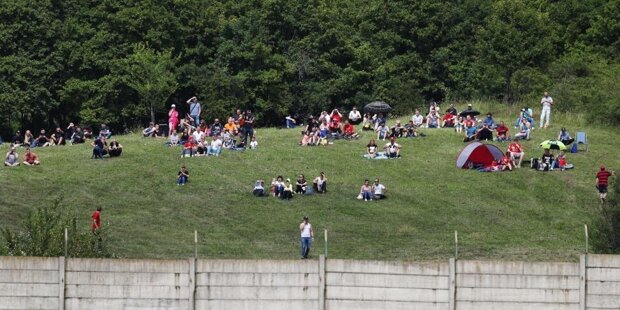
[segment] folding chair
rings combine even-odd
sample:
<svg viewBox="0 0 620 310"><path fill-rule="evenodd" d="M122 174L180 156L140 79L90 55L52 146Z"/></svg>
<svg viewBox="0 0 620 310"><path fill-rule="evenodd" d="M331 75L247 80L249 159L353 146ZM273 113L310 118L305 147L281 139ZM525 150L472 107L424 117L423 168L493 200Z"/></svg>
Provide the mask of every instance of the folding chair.
<svg viewBox="0 0 620 310"><path fill-rule="evenodd" d="M584 132L577 132L576 135L576 139L574 143L578 144L576 145L583 144L584 144L586 148L586 150L587 152L589 148L587 138L587 134Z"/></svg>

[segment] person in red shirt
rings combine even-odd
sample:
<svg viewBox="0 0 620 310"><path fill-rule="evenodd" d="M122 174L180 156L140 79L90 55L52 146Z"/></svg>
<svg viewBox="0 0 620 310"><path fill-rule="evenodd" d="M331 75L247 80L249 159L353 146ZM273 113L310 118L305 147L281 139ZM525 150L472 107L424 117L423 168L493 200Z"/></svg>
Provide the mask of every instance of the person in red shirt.
<svg viewBox="0 0 620 310"><path fill-rule="evenodd" d="M455 123L456 117L454 114L450 113L446 113L442 118L442 128L449 127L451 128L455 126Z"/></svg>
<svg viewBox="0 0 620 310"><path fill-rule="evenodd" d="M502 121L498 127L496 129L497 140L500 142L511 140L510 139L509 129L506 125L505 127L505 123Z"/></svg>
<svg viewBox="0 0 620 310"><path fill-rule="evenodd" d="M511 157L511 153L507 151L500 161L501 167L501 168L503 171L508 170L512 171L513 167L513 161Z"/></svg>
<svg viewBox="0 0 620 310"><path fill-rule="evenodd" d="M38 165L40 164L39 159L37 154L33 152L31 152L30 148L27 148L25 153L24 158L23 164L29 166Z"/></svg>
<svg viewBox="0 0 620 310"><path fill-rule="evenodd" d="M510 152L510 156L515 165L516 168L520 168L521 166L522 161L525 155L523 147L516 141L512 141L508 147L508 152ZM518 162L517 160L518 157Z"/></svg>
<svg viewBox="0 0 620 310"><path fill-rule="evenodd" d="M182 159L184 157L193 157L194 155L197 144L195 142L193 137L190 137L187 142L185 142L183 146L183 150L181 155Z"/></svg>
<svg viewBox="0 0 620 310"><path fill-rule="evenodd" d="M357 138L359 137L357 133L355 131L355 127L348 121L350 120L345 120L344 126L343 127L344 137L348 139Z"/></svg>
<svg viewBox="0 0 620 310"><path fill-rule="evenodd" d="M613 175L613 171L607 171L604 165L601 165L599 171L596 176L596 188L597 188L599 192L599 196L601 204L602 205L605 203L608 190L609 178L609 177Z"/></svg>
<svg viewBox="0 0 620 310"><path fill-rule="evenodd" d="M93 220L92 225L92 229L93 233L96 232L97 229L101 228L101 213L102 209L101 207L97 207L97 208L91 216Z"/></svg>

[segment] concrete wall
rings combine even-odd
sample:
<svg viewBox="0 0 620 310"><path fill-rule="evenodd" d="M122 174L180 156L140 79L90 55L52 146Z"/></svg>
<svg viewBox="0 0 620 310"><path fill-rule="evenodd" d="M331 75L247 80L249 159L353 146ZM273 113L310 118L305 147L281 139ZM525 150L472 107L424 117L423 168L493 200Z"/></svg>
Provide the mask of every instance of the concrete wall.
<svg viewBox="0 0 620 310"><path fill-rule="evenodd" d="M600 255L583 255L578 263L541 263L474 261L456 261L425 263L361 261L331 259L282 261L260 260L136 260L0 257L0 309L253 309L386 309L480 310L491 309L534 309L583 310L620 309L620 256Z"/></svg>
<svg viewBox="0 0 620 310"><path fill-rule="evenodd" d="M326 309L394 309L418 309L447 310L449 306L449 266L447 262L439 263L413 263L369 261L329 260L326 266Z"/></svg>
<svg viewBox="0 0 620 310"><path fill-rule="evenodd" d="M570 263L536 263L514 262L466 261L459 261L456 268L457 272L456 281L456 304L458 310L513 309L542 309L579 310L580 282L579 264Z"/></svg>
<svg viewBox="0 0 620 310"><path fill-rule="evenodd" d="M586 301L587 309L593 310L606 309L620 309L620 256L604 255L589 255L587 259L587 270Z"/></svg>
<svg viewBox="0 0 620 310"><path fill-rule="evenodd" d="M55 258L15 257L0 257L0 309L59 309L59 296L61 284L59 286L59 264L61 259Z"/></svg>
<svg viewBox="0 0 620 310"><path fill-rule="evenodd" d="M318 309L319 291L319 262L310 260L278 261L264 260L260 261L240 260L199 260L197 264L196 285L196 309L309 309Z"/></svg>

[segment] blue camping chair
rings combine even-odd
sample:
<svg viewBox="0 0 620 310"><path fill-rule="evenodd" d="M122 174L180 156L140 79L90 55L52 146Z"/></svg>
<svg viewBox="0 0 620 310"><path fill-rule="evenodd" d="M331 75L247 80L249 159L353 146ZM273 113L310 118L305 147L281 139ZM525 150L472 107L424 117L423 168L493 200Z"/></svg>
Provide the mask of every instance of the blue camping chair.
<svg viewBox="0 0 620 310"><path fill-rule="evenodd" d="M587 152L589 148L587 138L587 134L584 132L577 132L576 135L576 139L574 143L578 144L576 145L583 144L584 144L586 148L586 150Z"/></svg>

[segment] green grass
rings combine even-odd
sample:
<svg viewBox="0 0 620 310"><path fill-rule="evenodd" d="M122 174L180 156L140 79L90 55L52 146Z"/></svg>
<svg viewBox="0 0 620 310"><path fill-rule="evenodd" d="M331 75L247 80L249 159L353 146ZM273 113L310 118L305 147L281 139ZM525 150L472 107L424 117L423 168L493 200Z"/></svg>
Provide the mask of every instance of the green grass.
<svg viewBox="0 0 620 310"><path fill-rule="evenodd" d="M557 115L552 115L552 129L534 131L532 140L524 143L527 157L543 153L536 145L545 139L554 138L563 124L574 135L577 130L587 131L591 144L589 153L569 154L569 162L576 165L572 171L543 173L524 168L508 173L485 173L455 169L455 158L464 145L461 136L448 129L426 130L427 138L401 139L403 159L397 160L368 160L361 158L370 134L357 141L338 141L329 147L298 147L299 130L258 129L259 149L242 152L225 152L218 158L179 158L179 148L164 148L162 139L146 139L134 134L116 137L126 147L120 159L90 160L91 147L83 145L37 149L43 163L40 167L0 168L0 227L16 228L29 209L51 203L58 196L63 196L63 205L78 210L85 229L89 228L91 212L98 206L103 206L103 222L110 230L112 251L122 257L181 258L193 255L193 230L199 233L199 256L211 258L298 258L299 250L297 225L303 215L308 214L318 233L313 255L323 251L323 229L329 229L329 256L335 258L421 260L443 259L453 256L453 230L459 230L461 258L492 258L516 260L575 260L584 247L583 224L591 222L598 213L594 177L600 162L612 168L619 165L618 157L613 156L614 147L620 144L620 136L614 128L590 127L580 115ZM329 182L327 195L297 196L290 202L270 198L254 198L250 192L255 180L261 178L268 182L278 174L293 179L301 172L310 179L325 170ZM387 187L389 197L386 201L366 202L355 200L362 180L379 176ZM186 164L191 172L190 183L182 188L173 184L180 164ZM495 118L512 124L517 107L501 107ZM6 143L0 150L6 152Z"/></svg>

